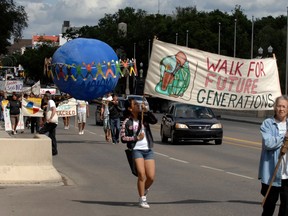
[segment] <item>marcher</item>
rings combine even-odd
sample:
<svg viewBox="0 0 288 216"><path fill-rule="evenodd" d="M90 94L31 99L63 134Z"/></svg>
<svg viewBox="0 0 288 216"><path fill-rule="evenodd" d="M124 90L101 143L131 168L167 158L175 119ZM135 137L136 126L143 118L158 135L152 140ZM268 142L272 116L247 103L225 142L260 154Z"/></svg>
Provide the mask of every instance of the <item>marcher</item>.
<svg viewBox="0 0 288 216"><path fill-rule="evenodd" d="M23 116L24 124L25 122L25 127L29 129L30 127L31 129L31 117L27 116ZM26 92L23 96L24 99L28 100L28 95Z"/></svg>
<svg viewBox="0 0 288 216"><path fill-rule="evenodd" d="M31 132L33 135L36 129L36 133L39 133L40 117L32 117L30 118L31 126ZM31 91L30 97L33 98L34 96L34 98L36 97Z"/></svg>
<svg viewBox="0 0 288 216"><path fill-rule="evenodd" d="M87 101L81 100L77 100L76 103L77 103L77 107L78 121L79 135L80 135L84 134L84 130L86 122L86 116L88 119L89 115L89 103Z"/></svg>
<svg viewBox="0 0 288 216"><path fill-rule="evenodd" d="M19 117L20 113L21 103L18 98L16 94L17 93L13 93L12 98L8 103L6 107L6 108L10 110L10 118L12 130L12 135L17 134L17 133L16 129L19 121Z"/></svg>
<svg viewBox="0 0 288 216"><path fill-rule="evenodd" d="M120 116L122 112L121 108L119 107L119 103L118 98L116 94L112 94L112 100L113 101L109 102L109 121L111 130L112 142L114 144L115 144L119 143L120 125Z"/></svg>
<svg viewBox="0 0 288 216"><path fill-rule="evenodd" d="M64 116L63 118L62 116L64 127L64 129L67 130L70 128L70 116ZM65 101L67 101L72 97L68 94L65 94L60 98L65 99L63 101L67 100Z"/></svg>
<svg viewBox="0 0 288 216"><path fill-rule="evenodd" d="M51 95L50 92L46 92L44 98L44 99L48 100L46 111L46 122L39 132L41 134L45 134L48 132L49 134L47 135L51 138L52 144L52 154L53 156L58 154L57 146L56 133L56 129L58 122L59 121L52 122L54 115L57 115L56 110L56 106L55 102L51 99ZM48 113L50 110L51 114L49 116Z"/></svg>
<svg viewBox="0 0 288 216"><path fill-rule="evenodd" d="M260 129L262 137L262 149L260 161L258 178L261 180L261 194L265 197L267 191L277 163L280 155L283 150L287 146L283 146L284 140L288 138L288 134L287 130L288 122L287 116L288 112L288 98L285 96L281 96L276 99L274 107L274 116L270 118L265 119L261 125ZM288 179L287 154L285 154L282 159L276 176L274 180L270 191L266 199L263 209L262 216L272 216L274 212L279 196L280 196L280 205L279 212L278 216L288 216Z"/></svg>
<svg viewBox="0 0 288 216"><path fill-rule="evenodd" d="M107 95L102 98L102 105L101 110L100 117L103 121L103 129L105 134L105 138L107 142L111 142L111 130L109 120L109 108L108 104L112 99L111 93L108 93Z"/></svg>
<svg viewBox="0 0 288 216"><path fill-rule="evenodd" d="M48 100L46 96L45 98L45 95L41 95L42 99L41 100L41 108L43 111L43 117L40 118L40 127L43 127L46 122L46 112L48 104Z"/></svg>
<svg viewBox="0 0 288 216"><path fill-rule="evenodd" d="M144 112L143 119L142 123L142 114L140 110L140 106L134 99L130 98L125 103L125 108L128 113L129 117L124 120L121 129L120 135L122 143L127 143L127 147L132 150L133 159L135 160L136 167L138 175L137 185L139 197L139 206L143 208L150 208L146 197L149 190L154 180L155 174L155 166L154 153L152 149L153 145L153 139L149 124L156 124L157 120L154 115L150 112L146 110L146 108L143 103L141 106Z"/></svg>
<svg viewBox="0 0 288 216"><path fill-rule="evenodd" d="M0 121L4 121L4 116L3 112L4 112L2 105L2 101L6 99L6 95L4 91L0 91Z"/></svg>

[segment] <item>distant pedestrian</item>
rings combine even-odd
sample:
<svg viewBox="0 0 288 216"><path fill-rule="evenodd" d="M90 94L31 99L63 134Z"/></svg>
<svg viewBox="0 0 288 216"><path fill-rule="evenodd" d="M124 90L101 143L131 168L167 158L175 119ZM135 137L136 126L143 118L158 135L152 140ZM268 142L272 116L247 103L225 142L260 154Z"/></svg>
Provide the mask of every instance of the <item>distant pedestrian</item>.
<svg viewBox="0 0 288 216"><path fill-rule="evenodd" d="M270 118L265 119L261 125L260 129L262 136L262 149L258 177L261 181L261 193L264 197L267 192L277 163L280 155L283 151L287 150L287 146L283 145L285 139L288 139L288 121L287 117L288 113L288 98L285 96L281 96L276 99L274 107L274 116ZM262 216L273 216L276 205L280 195L280 206L278 216L288 216L288 158L286 153L282 158L277 174L273 182L269 193L265 201L263 208Z"/></svg>
<svg viewBox="0 0 288 216"><path fill-rule="evenodd" d="M143 123L142 120L142 114L140 110L140 104L135 100L131 98L125 101L125 108L128 113L129 117L124 120L122 125L121 130L120 136L123 143L127 143L127 147L132 150L132 154L135 161L138 177L137 185L139 197L139 206L143 208L150 208L146 197L149 190L151 186L154 181L155 175L155 166L154 153L152 149L153 145L153 139L151 130L149 124L156 124L157 120L153 114L147 110L144 104L141 105L142 110L144 111L143 116Z"/></svg>
<svg viewBox="0 0 288 216"><path fill-rule="evenodd" d="M114 144L120 143L119 142L120 126L120 118L122 111L120 107L119 108L119 103L118 98L116 94L112 94L112 100L113 101L109 102L109 121L111 130L112 142Z"/></svg>
<svg viewBox="0 0 288 216"><path fill-rule="evenodd" d="M0 91L0 121L4 121L4 113L3 115L4 112L2 104L2 101L6 99L6 95L4 91Z"/></svg>
<svg viewBox="0 0 288 216"><path fill-rule="evenodd" d="M102 98L102 105L101 110L100 117L103 121L103 129L105 134L105 138L107 142L111 142L111 129L109 119L109 101L112 101L112 98L111 93L108 93L107 95Z"/></svg>
<svg viewBox="0 0 288 216"><path fill-rule="evenodd" d="M58 154L57 146L56 133L56 128L58 123L58 119L54 121L53 120L55 115L57 115L56 110L56 106L55 102L51 99L51 95L50 92L46 92L44 98L46 100L48 100L46 111L46 122L39 132L40 134L44 134L49 133L48 135L51 139L52 143L52 154L53 156Z"/></svg>
<svg viewBox="0 0 288 216"><path fill-rule="evenodd" d="M18 95L17 97L16 93L13 93L12 97L9 101L6 107L6 108L10 110L10 116L12 131L12 135L17 134L17 133L16 129L19 122L19 118L21 106L21 102L19 100Z"/></svg>
<svg viewBox="0 0 288 216"><path fill-rule="evenodd" d="M67 130L70 128L70 116L64 116L63 118L62 116L64 127L64 129ZM64 101L65 101L69 102L67 101L72 97L68 94L62 94L64 95L60 98Z"/></svg>
<svg viewBox="0 0 288 216"><path fill-rule="evenodd" d="M84 134L84 130L86 122L86 116L88 119L89 115L89 103L86 101L82 100L78 100L76 101L77 105L77 111L78 121L79 135L80 135Z"/></svg>

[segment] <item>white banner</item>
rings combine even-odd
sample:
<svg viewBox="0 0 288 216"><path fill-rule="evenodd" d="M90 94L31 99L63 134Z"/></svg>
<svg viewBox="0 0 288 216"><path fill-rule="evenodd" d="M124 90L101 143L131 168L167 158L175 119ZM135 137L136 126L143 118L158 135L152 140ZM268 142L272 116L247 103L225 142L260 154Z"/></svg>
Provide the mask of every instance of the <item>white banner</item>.
<svg viewBox="0 0 288 216"><path fill-rule="evenodd" d="M77 112L76 113L76 108L77 102L76 104L76 99L72 98L69 99L64 101L63 101L59 104L56 110L57 110L57 113L58 117L65 117L72 116L76 116Z"/></svg>
<svg viewBox="0 0 288 216"><path fill-rule="evenodd" d="M4 100L3 102L2 100L2 105L4 112L3 111L4 119L5 127L5 131L11 131L12 129L12 127L10 117L10 110L6 108L9 101L8 100ZM17 130L24 130L24 123L23 116L21 108L20 110L19 121L17 126L16 129Z"/></svg>
<svg viewBox="0 0 288 216"><path fill-rule="evenodd" d="M198 105L215 108L241 110L268 110L273 109L275 98L281 95L281 93L276 59L272 58L258 59L243 59L224 56L206 52L199 50L167 43L154 39L151 57L150 61L145 84L144 93L169 100Z"/></svg>

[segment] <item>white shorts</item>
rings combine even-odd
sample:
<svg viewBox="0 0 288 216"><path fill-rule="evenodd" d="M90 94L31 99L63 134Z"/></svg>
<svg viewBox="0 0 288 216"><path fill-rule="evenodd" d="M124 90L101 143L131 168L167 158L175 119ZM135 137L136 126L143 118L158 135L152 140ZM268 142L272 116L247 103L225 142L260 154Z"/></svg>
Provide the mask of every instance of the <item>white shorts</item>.
<svg viewBox="0 0 288 216"><path fill-rule="evenodd" d="M78 113L78 123L86 123L86 113Z"/></svg>

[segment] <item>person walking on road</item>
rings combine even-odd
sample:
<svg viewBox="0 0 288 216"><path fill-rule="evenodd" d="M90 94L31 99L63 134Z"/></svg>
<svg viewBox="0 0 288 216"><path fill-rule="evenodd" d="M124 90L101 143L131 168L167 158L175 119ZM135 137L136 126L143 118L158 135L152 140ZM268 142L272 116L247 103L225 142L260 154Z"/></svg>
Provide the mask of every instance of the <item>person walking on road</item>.
<svg viewBox="0 0 288 216"><path fill-rule="evenodd" d="M113 144L115 144L119 143L120 125L120 116L122 111L120 107L119 108L119 103L118 98L116 94L112 94L112 100L113 101L109 102L109 119L111 131L112 141Z"/></svg>
<svg viewBox="0 0 288 216"><path fill-rule="evenodd" d="M281 96L276 99L274 107L274 116L270 118L265 119L261 125L260 129L262 137L262 149L260 161L258 178L261 180L261 194L265 197L269 187L270 183L272 177L277 163L280 155L283 150L287 146L283 146L284 140L288 138L288 134L287 130L288 122L287 116L288 112L288 98L285 96ZM278 216L288 216L288 162L287 153L282 158L278 171L274 180L272 183L272 186L263 206L262 216L272 216L275 210L276 204L280 195L280 205L279 212Z"/></svg>
<svg viewBox="0 0 288 216"><path fill-rule="evenodd" d="M112 98L111 93L108 93L107 95L102 98L102 105L101 110L100 117L103 121L103 129L105 134L105 138L107 142L111 142L111 129L109 119L109 101L112 101Z"/></svg>
<svg viewBox="0 0 288 216"><path fill-rule="evenodd" d="M89 103L86 101L82 100L78 100L76 101L77 105L77 109L78 123L79 135L83 135L84 134L84 130L86 122L86 118L90 117L89 116Z"/></svg>
<svg viewBox="0 0 288 216"><path fill-rule="evenodd" d="M155 166L154 153L152 149L153 145L153 139L151 130L149 124L156 124L157 120L153 113L149 112L143 104L141 106L144 112L143 119L140 109L140 105L133 99L131 98L125 101L125 108L128 113L129 117L124 120L121 129L120 135L122 143L127 143L127 147L132 150L133 158L135 162L138 175L137 185L139 197L139 206L143 208L150 208L146 197L149 190L154 181L155 175Z"/></svg>
<svg viewBox="0 0 288 216"><path fill-rule="evenodd" d="M47 135L51 138L52 144L52 155L54 156L58 154L57 146L56 133L56 129L58 122L58 118L55 120L53 120L55 116L56 114L57 116L56 109L56 105L54 101L52 100L50 92L46 92L44 97L46 101L47 99L48 101L46 111L46 121L43 127L40 129L39 134L43 134L50 133Z"/></svg>
<svg viewBox="0 0 288 216"><path fill-rule="evenodd" d="M17 134L17 133L16 129L19 122L20 111L21 105L21 100L20 102L16 94L16 93L13 93L11 100L10 99L6 107L9 109L10 113L10 118L12 131L12 135Z"/></svg>

